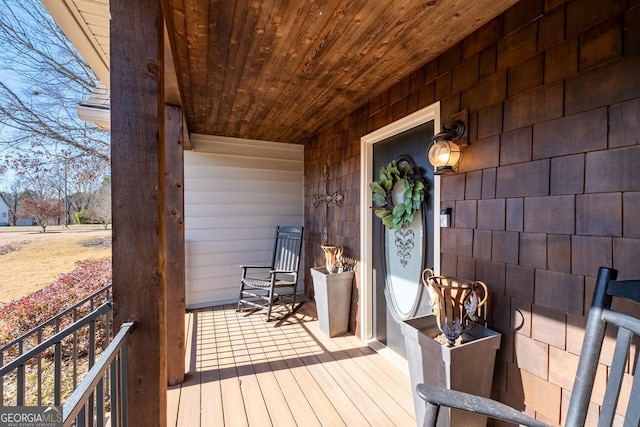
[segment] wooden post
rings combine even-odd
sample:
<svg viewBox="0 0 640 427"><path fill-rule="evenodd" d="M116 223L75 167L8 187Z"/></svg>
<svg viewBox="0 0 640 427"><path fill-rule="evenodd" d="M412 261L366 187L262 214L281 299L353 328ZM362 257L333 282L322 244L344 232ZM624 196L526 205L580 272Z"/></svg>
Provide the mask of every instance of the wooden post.
<svg viewBox="0 0 640 427"><path fill-rule="evenodd" d="M142 426L165 426L167 422L167 404L166 399L167 377L166 363L167 347L166 308L166 291L164 277L164 239L160 236L165 198L161 191L163 180L162 149L165 143L163 72L163 17L160 4L157 0L110 0L111 25L110 38L111 114L113 237L113 291L116 328L124 321L135 321L135 327L128 349L127 403L129 425Z"/></svg>
<svg viewBox="0 0 640 427"><path fill-rule="evenodd" d="M184 382L185 366L185 249L184 232L184 177L183 144L183 123L182 108L174 106L165 106L164 186L162 192L165 196L162 233L164 237L164 276L167 295L171 302L167 306L167 366L168 384L172 385Z"/></svg>

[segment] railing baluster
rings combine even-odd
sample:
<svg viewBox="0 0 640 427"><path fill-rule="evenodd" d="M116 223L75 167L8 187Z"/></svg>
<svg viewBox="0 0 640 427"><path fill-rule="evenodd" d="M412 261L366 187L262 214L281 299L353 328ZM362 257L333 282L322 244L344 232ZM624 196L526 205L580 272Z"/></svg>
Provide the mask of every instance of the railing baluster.
<svg viewBox="0 0 640 427"><path fill-rule="evenodd" d="M4 406L4 377L0 375L0 406ZM4 350L0 350L0 365L4 365Z"/></svg>
<svg viewBox="0 0 640 427"><path fill-rule="evenodd" d="M96 335L96 322L94 319L89 325L89 336L88 353L89 369L94 365L95 361L95 357Z"/></svg>
<svg viewBox="0 0 640 427"><path fill-rule="evenodd" d="M104 395L104 376L99 382L96 389L96 415L97 427L104 427L104 406L105 402Z"/></svg>
<svg viewBox="0 0 640 427"><path fill-rule="evenodd" d="M20 365L17 369L17 376L16 380L17 382L16 387L17 391L16 402L17 400L16 406L24 406L25 388L25 365Z"/></svg>
<svg viewBox="0 0 640 427"><path fill-rule="evenodd" d="M120 406L119 402L120 398L120 394L118 390L118 371L117 361L119 360L119 356L113 360L110 366L110 380L111 384L110 393L111 409L112 417L111 421L112 427L118 427L120 424L120 412L119 410Z"/></svg>
<svg viewBox="0 0 640 427"><path fill-rule="evenodd" d="M104 319L105 325L105 343L102 349L103 351L110 342L111 332L111 320L110 316L106 315L105 315ZM106 376L106 383L105 388L107 391L107 393L109 393L110 387L110 376Z"/></svg>
<svg viewBox="0 0 640 427"><path fill-rule="evenodd" d="M88 369L92 368L95 362L96 331L95 333L96 325L96 319L89 324L89 332L88 355ZM94 394L89 398L88 411L88 417L91 421L93 419L94 411Z"/></svg>
<svg viewBox="0 0 640 427"><path fill-rule="evenodd" d="M86 416L86 405L83 405L79 413L76 418L76 427L84 427L88 425L87 423Z"/></svg>
<svg viewBox="0 0 640 427"><path fill-rule="evenodd" d="M110 317L105 316L105 320L106 328L105 326L106 334L106 340L105 347L106 349L106 345L108 345L112 336L112 326L113 328L112 320L114 320Z"/></svg>
<svg viewBox="0 0 640 427"><path fill-rule="evenodd" d="M39 406L43 405L42 404L42 355L43 354L39 353L37 359L37 401ZM37 335L37 340L38 346L42 341L42 329L39 329Z"/></svg>
<svg viewBox="0 0 640 427"><path fill-rule="evenodd" d="M72 378L73 386L74 390L77 386L77 361L78 357L77 346L77 331L73 333L72 344L72 350L73 358L72 356L73 362L72 360L73 368L72 366L73 372ZM73 312L73 323L77 322L78 314L77 307L74 307Z"/></svg>
<svg viewBox="0 0 640 427"><path fill-rule="evenodd" d="M91 423L93 419L94 413L95 393L95 392L90 395L88 400L85 406L86 417L88 421L88 423Z"/></svg>
<svg viewBox="0 0 640 427"><path fill-rule="evenodd" d="M120 391L121 413L121 424L123 427L127 427L128 414L127 413L128 410L127 405L127 378L128 356L128 345L127 341L124 341L120 351L120 379L119 383Z"/></svg>
<svg viewBox="0 0 640 427"><path fill-rule="evenodd" d="M61 376L62 372L61 349L61 341L55 344L54 365L54 406L59 406L61 401Z"/></svg>

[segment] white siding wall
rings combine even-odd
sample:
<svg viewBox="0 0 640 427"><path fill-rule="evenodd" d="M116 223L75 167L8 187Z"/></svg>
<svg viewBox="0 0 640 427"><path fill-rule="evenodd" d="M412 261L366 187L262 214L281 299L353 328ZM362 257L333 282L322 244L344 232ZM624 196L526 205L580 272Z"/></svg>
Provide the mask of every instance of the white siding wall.
<svg viewBox="0 0 640 427"><path fill-rule="evenodd" d="M227 138L194 134L190 137L195 151L185 151L185 228L186 250L186 303L189 308L237 302L239 292L240 264L269 264L276 225L303 225L303 146L299 145ZM301 277L304 271L301 263ZM304 283L300 280L299 288Z"/></svg>

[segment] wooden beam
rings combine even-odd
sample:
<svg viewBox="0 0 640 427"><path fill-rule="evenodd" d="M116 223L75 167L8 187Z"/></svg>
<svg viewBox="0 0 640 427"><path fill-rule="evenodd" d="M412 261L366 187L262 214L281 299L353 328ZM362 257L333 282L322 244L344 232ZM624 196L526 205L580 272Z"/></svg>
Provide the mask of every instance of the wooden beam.
<svg viewBox="0 0 640 427"><path fill-rule="evenodd" d="M135 321L135 329L128 347L127 398L129 426L166 426L167 417L166 396L167 386L166 356L167 352L166 307L166 292L163 271L164 240L160 235L164 197L161 191L163 181L161 155L165 141L163 73L163 16L158 0L110 0L111 26L111 101L112 123L111 134L112 160L113 236L113 280L114 310L116 327L125 321Z"/></svg>
<svg viewBox="0 0 640 427"><path fill-rule="evenodd" d="M167 373L169 386L184 382L185 358L185 329L184 324L185 308L185 251L184 228L184 173L183 150L183 116L181 107L166 105L165 110L164 181L162 192L165 196L164 203L161 207L163 213L162 230L164 254L164 277L167 296L171 303L167 305Z"/></svg>

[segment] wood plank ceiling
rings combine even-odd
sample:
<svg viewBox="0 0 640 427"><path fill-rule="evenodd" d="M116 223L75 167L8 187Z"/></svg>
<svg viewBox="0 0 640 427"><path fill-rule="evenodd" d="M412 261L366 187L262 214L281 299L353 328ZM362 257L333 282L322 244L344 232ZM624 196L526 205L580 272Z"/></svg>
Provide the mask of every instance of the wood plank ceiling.
<svg viewBox="0 0 640 427"><path fill-rule="evenodd" d="M326 126L335 122L421 65L425 64L512 5L516 0L240 0L168 0L171 8L168 24L189 132L244 138L300 143Z"/></svg>

